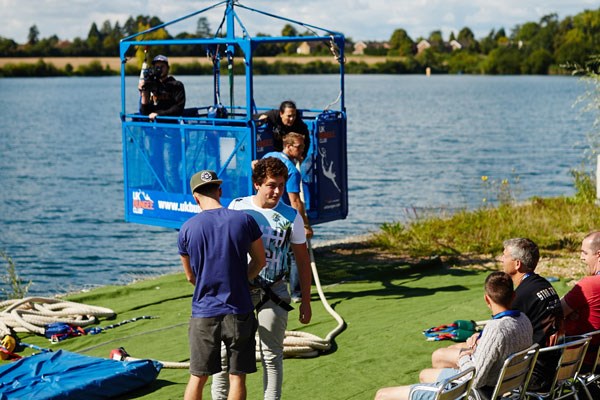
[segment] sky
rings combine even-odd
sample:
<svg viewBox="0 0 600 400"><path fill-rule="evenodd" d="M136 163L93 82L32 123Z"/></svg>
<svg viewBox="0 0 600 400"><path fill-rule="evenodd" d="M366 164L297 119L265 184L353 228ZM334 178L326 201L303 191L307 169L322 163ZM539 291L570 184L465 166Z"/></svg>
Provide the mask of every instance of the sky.
<svg viewBox="0 0 600 400"><path fill-rule="evenodd" d="M441 30L446 40L451 32L457 33L464 27L469 27L478 39L484 37L493 29L505 28L508 34L516 25L528 22L539 22L540 18L551 13L557 13L560 21L567 16L573 16L587 9L600 9L600 1L596 0L379 0L238 0L243 5L339 32L354 40L388 40L395 29L401 28L406 30L411 38L428 37L432 31ZM40 38L56 35L61 39L73 40L76 36L85 39L93 21L100 28L105 21L124 23L129 16L145 15L156 16L165 22L173 20L213 5L218 1L193 0L0 0L0 36L14 40L18 43L26 42L30 27L35 24L39 31ZM263 33L279 36L285 22L269 19L239 10L240 17L250 34ZM166 29L173 35L185 31L191 33L196 31L197 15ZM220 25L224 8L220 7L200 15L207 17L213 31Z"/></svg>

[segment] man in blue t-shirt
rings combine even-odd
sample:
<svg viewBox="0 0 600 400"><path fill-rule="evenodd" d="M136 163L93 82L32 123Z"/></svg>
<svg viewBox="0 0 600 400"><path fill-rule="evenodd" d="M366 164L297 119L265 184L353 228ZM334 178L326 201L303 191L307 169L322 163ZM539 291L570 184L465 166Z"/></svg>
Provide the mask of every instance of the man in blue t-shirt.
<svg viewBox="0 0 600 400"><path fill-rule="evenodd" d="M203 388L209 376L221 371L220 353L222 340L227 348L231 399L246 399L245 375L256 371L255 352L255 334L257 326L248 280L254 279L266 264L265 253L261 238L262 234L257 222L246 213L225 208L220 204L222 182L213 171L201 171L192 176L190 183L194 198L202 211L184 223L179 233L178 243L179 252L187 280L194 286L189 332L190 358L190 379L187 385L184 398L188 400L201 398Z"/></svg>

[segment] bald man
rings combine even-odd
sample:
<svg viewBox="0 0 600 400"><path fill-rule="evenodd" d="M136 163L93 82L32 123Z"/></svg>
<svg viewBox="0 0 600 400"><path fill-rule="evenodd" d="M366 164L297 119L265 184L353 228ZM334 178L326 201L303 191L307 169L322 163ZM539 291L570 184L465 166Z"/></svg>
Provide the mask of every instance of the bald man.
<svg viewBox="0 0 600 400"><path fill-rule="evenodd" d="M583 239L580 254L580 258L586 265L586 276L579 281L561 300L561 304L565 318L565 333L569 336L583 334L600 329L600 230L589 234ZM593 363L593 357L600 343L600 337L595 337L591 344L590 348L595 350L587 352L584 367Z"/></svg>

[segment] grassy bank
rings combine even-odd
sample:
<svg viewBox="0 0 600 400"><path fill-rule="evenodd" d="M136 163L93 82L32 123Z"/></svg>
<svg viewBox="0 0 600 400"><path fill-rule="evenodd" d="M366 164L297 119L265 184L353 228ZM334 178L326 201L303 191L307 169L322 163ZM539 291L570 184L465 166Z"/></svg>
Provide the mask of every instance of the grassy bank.
<svg viewBox="0 0 600 400"><path fill-rule="evenodd" d="M419 370L428 366L431 352L448 342L426 342L421 332L427 328L461 319L488 319L488 311L482 300L482 282L489 271L498 268L489 258L462 258L460 263L446 263L439 257L418 259L393 254L364 243L359 243L316 250L316 261L328 301L345 320L348 327L336 338L333 352L314 358L285 360L284 394L287 399L372 399L377 388L382 386L413 383L417 380ZM101 321L100 326L144 315L160 318L127 324L98 335L74 338L52 345L44 337L22 336L22 341L54 349L64 349L98 357L108 357L110 350L123 346L132 356L167 361L188 361L187 327L192 289L182 274L174 274L125 286L108 286L90 292L70 295L69 300L112 308L118 315L113 321ZM154 384L121 399L181 399L188 376L187 370L163 369ZM297 311L292 311L288 329L298 329L324 337L337 325L323 307L313 290L313 321L305 327L297 323ZM259 366L259 372L248 377L248 399L261 398L262 374ZM562 280L554 285L561 294L568 289L566 281ZM204 393L208 398L209 386Z"/></svg>
<svg viewBox="0 0 600 400"><path fill-rule="evenodd" d="M316 262L328 301L347 323L347 328L336 338L333 350L314 358L285 360L284 394L287 399L372 399L378 387L416 382L419 370L429 366L431 352L449 342L426 342L422 333L424 329L462 319L482 320L490 317L482 299L482 284L488 272L499 268L494 258L500 251L504 238L527 235L540 244L542 258L538 271L544 276L561 276L554 285L561 296L569 289L572 279L582 275L583 267L577 256L580 240L585 233L599 226L600 213L593 204L565 198L536 199L526 204L459 212L449 217L418 218L407 224L385 224L379 233L362 242L341 244L315 249ZM112 321L101 321L100 326L146 315L159 318L130 323L97 335L72 338L56 344L37 336L22 336L21 341L55 349L63 349L99 357L108 357L111 350L122 346L134 357L180 362L189 360L187 330L192 290L182 274L173 274L124 286L109 286L68 296L68 300L111 308L118 314ZM163 369L154 384L121 399L181 399L188 377L187 370ZM305 331L324 338L336 325L336 321L326 312L313 289L313 320L306 327L297 322L297 310L291 311L288 329ZM248 399L261 398L262 375L260 371L248 377ZM210 385L204 393L209 398ZM28 348L22 354L32 354Z"/></svg>
<svg viewBox="0 0 600 400"><path fill-rule="evenodd" d="M593 202L579 201L575 198L560 197L547 199L534 198L524 204L505 204L498 207L484 207L473 211L463 210L448 216L418 217L406 224L400 223L385 223L380 232L373 237L372 244L398 254L409 254L413 256L424 256L434 254L448 256L470 254L480 254L499 253L502 249L503 240L513 237L528 237L535 241L544 252L572 252L577 250L584 235L600 226L600 210Z"/></svg>

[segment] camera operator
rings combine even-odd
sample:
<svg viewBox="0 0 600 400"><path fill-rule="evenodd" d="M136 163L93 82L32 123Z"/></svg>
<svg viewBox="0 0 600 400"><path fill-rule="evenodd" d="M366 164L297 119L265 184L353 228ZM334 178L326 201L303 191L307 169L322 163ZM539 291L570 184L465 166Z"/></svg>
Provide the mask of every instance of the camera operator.
<svg viewBox="0 0 600 400"><path fill-rule="evenodd" d="M185 105L185 91L183 83L168 75L169 69L168 58L163 55L157 55L152 62L152 68L144 74L144 80L139 83L138 88L140 91L140 113L149 116L150 120L154 120L158 116L178 116L182 115Z"/></svg>

